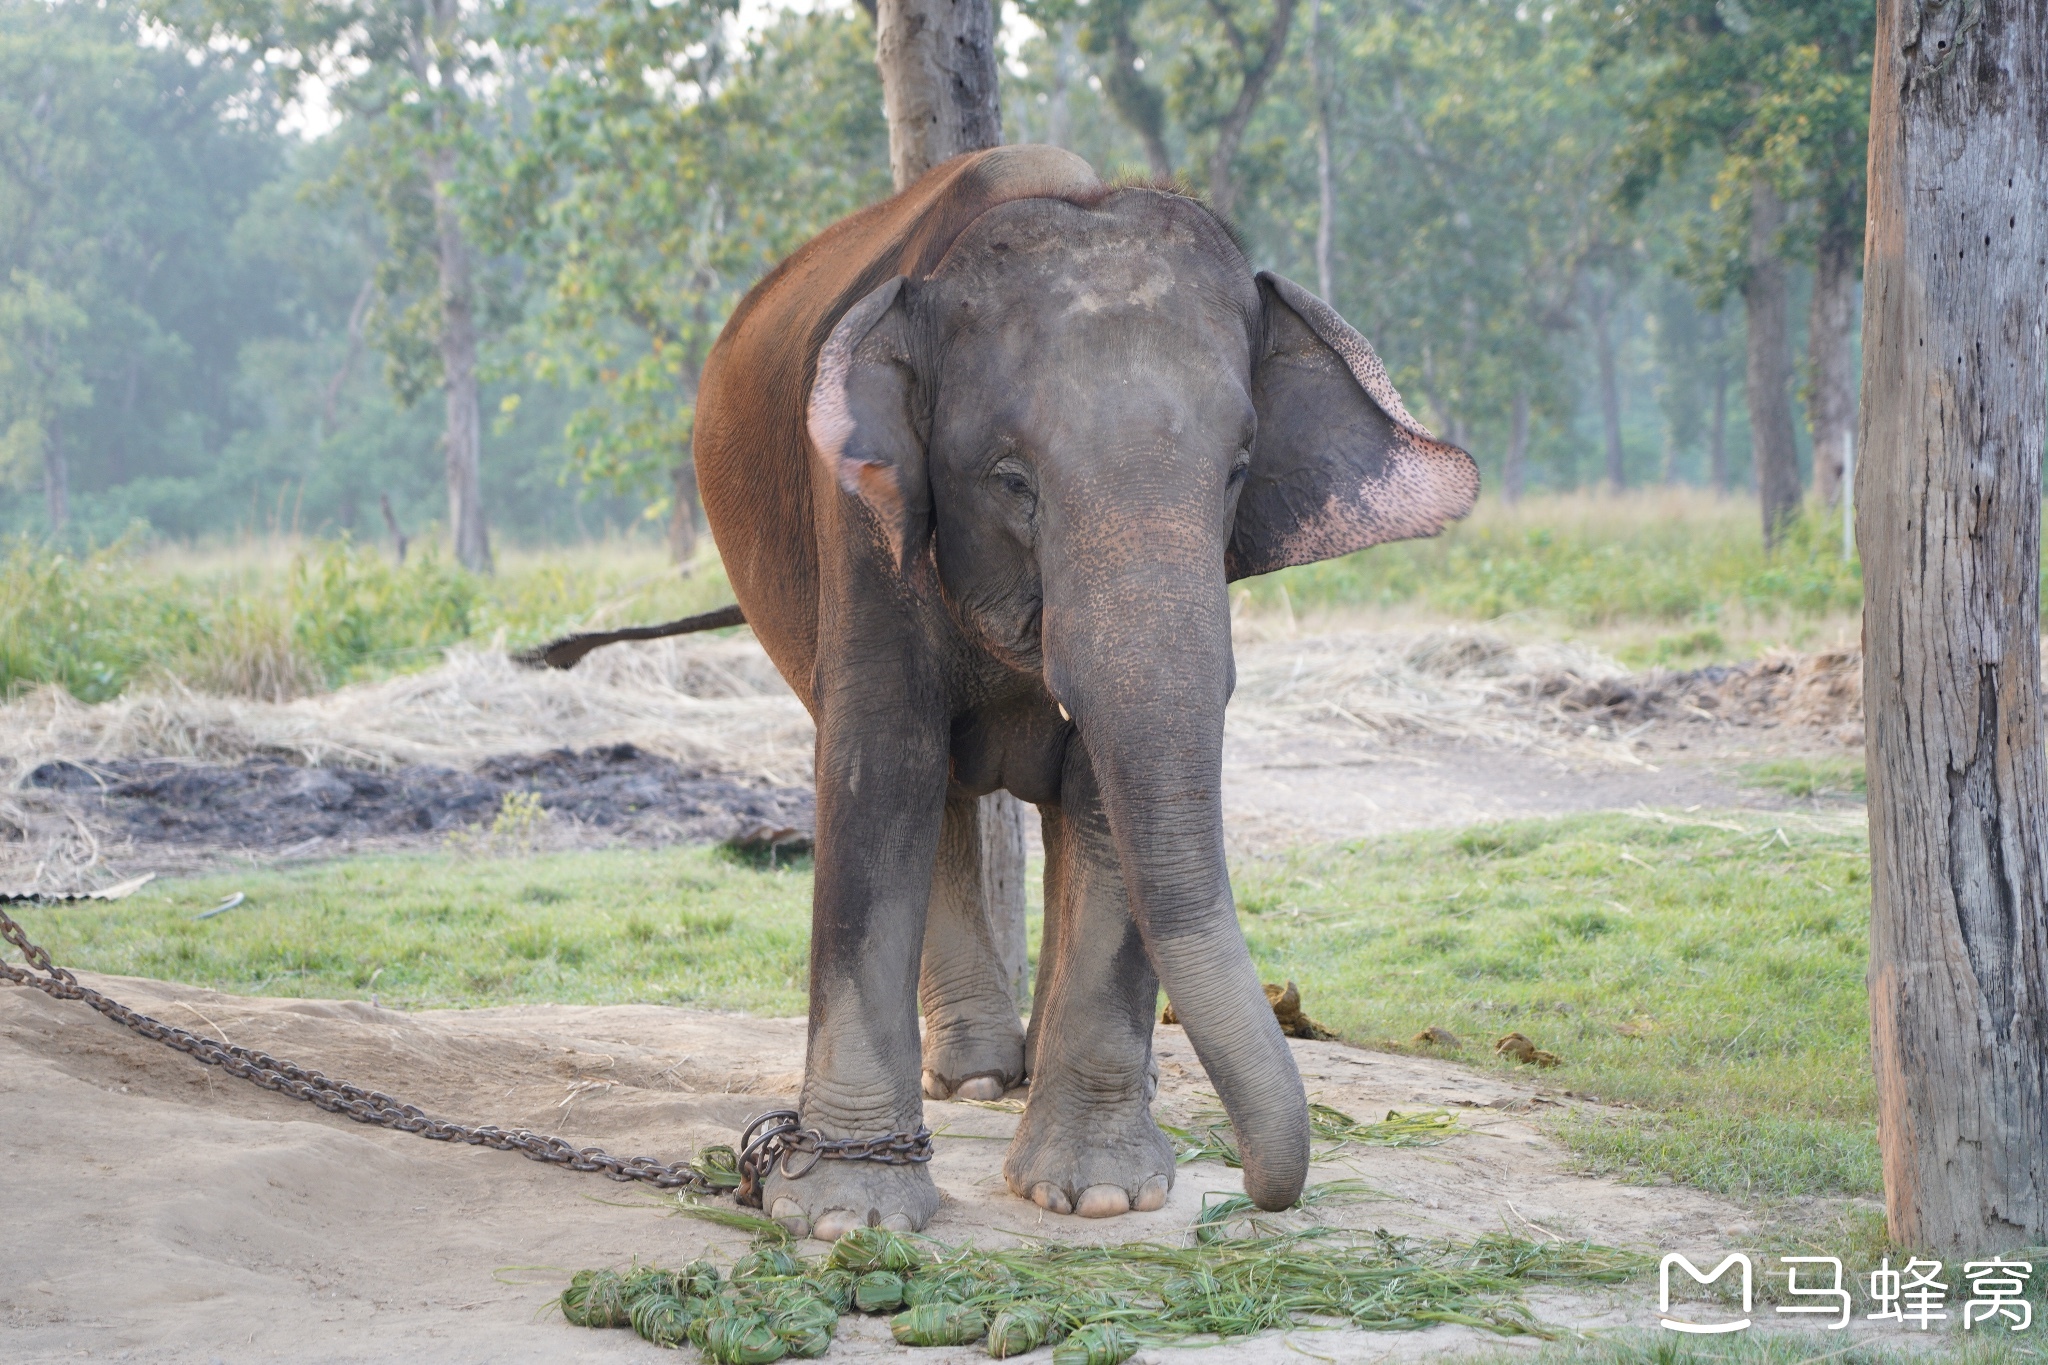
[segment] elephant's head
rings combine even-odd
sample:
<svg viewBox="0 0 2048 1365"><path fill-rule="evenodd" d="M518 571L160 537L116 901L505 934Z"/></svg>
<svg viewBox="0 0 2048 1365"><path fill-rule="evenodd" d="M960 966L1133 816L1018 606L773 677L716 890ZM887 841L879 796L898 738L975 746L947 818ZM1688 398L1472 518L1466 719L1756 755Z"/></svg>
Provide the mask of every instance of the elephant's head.
<svg viewBox="0 0 2048 1365"><path fill-rule="evenodd" d="M1432 534L1473 506L1478 473L1465 452L1435 440L1409 416L1368 343L1320 300L1279 276L1253 273L1227 229L1197 202L1167 191L1108 189L1090 200L1026 199L992 209L964 231L927 279L890 278L845 314L822 345L808 416L813 445L841 489L868 508L877 537L903 574L921 573L927 553L962 624L1015 669L1038 675L1078 730L1102 791L1136 917L1163 982L1243 1140L1247 1192L1264 1208L1291 1203L1306 1176L1307 1128L1301 1086L1238 932L1224 858L1219 790L1224 708L1233 685L1227 580L1337 556L1382 541Z"/></svg>

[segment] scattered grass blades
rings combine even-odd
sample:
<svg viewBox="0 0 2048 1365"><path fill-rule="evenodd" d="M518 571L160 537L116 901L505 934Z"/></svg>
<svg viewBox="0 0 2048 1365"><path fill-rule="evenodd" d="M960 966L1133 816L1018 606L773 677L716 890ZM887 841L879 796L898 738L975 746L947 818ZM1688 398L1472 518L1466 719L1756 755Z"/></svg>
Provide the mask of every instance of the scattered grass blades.
<svg viewBox="0 0 2048 1365"><path fill-rule="evenodd" d="M1321 1144L1312 1150L1312 1161L1329 1161L1347 1146L1419 1147L1435 1145L1471 1130L1459 1124L1455 1115L1441 1109L1406 1113L1390 1110L1385 1120L1364 1123L1330 1106L1313 1102L1309 1105L1312 1137ZM1200 1114L1191 1129L1160 1125L1175 1143L1178 1163L1213 1159L1233 1168L1241 1168L1242 1160L1229 1124L1220 1112Z"/></svg>
<svg viewBox="0 0 2048 1365"><path fill-rule="evenodd" d="M1346 1324L1371 1330L1413 1330L1439 1323L1462 1324L1508 1336L1551 1336L1522 1301L1531 1285L1616 1285L1646 1272L1646 1257L1586 1242L1533 1242L1502 1232L1469 1241L1430 1241L1324 1227L1230 1235L1249 1205L1239 1198L1206 1207L1189 1245L1085 1246L1036 1241L998 1251L950 1245L864 1228L821 1257L798 1260L777 1242L743 1257L724 1280L704 1261L675 1273L648 1267L578 1272L562 1295L564 1318L580 1326L634 1328L650 1339L672 1345L679 1330L715 1362L762 1362L823 1352L845 1310L890 1314L895 1340L912 1346L960 1346L982 1341L997 1360L1057 1342L1057 1360L1075 1365L1117 1365L1142 1345L1205 1336L1228 1338L1299 1326ZM1347 1198L1356 1182L1335 1182L1319 1199Z"/></svg>

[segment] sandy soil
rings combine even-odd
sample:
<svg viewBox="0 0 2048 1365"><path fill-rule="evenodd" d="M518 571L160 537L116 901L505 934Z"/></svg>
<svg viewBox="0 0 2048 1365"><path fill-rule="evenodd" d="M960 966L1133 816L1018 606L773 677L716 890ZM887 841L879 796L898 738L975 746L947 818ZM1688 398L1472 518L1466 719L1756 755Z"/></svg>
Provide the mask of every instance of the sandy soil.
<svg viewBox="0 0 2048 1365"><path fill-rule="evenodd" d="M558 1361L619 1358L653 1351L630 1334L568 1328L547 1307L573 1269L640 1258L673 1261L740 1243L710 1225L669 1215L660 1195L500 1154L365 1127L253 1087L131 1035L76 1004L13 989L0 992L0 1157L6 1161L9 1214L0 1247L0 1358L165 1361L326 1360ZM731 1137L749 1115L792 1097L802 1068L802 1021L747 1019L659 1007L531 1007L404 1014L359 1003L255 999L126 978L88 978L91 983L162 1018L413 1099L437 1115L548 1130L622 1154L674 1155ZM1435 1148L1357 1150L1313 1178L1362 1177L1380 1196L1330 1214L1333 1220L1423 1234L1515 1230L1706 1254L1754 1230L1740 1207L1684 1188L1632 1186L1574 1175L1531 1118L1567 1100L1528 1081L1327 1043L1292 1044L1312 1096L1361 1116L1429 1105L1454 1110L1473 1131ZM1184 1166L1165 1210L1098 1222L1049 1215L1007 1194L998 1172L1013 1114L942 1102L926 1107L940 1138L933 1170L946 1200L929 1232L948 1241L1002 1241L1016 1233L1098 1241L1181 1236L1207 1191L1237 1189L1236 1173L1209 1162ZM1295 1333L1315 1356L1362 1361L1478 1345L1475 1333L1446 1329L1421 1334ZM1185 1120L1204 1105L1205 1079L1180 1029L1160 1029L1161 1116ZM1653 1304L1558 1297L1538 1302L1540 1313L1585 1325L1647 1320ZM905 1359L879 1323L848 1323L831 1359ZM1230 1360L1298 1359L1283 1337L1231 1346ZM965 1350L915 1352L921 1362L985 1358Z"/></svg>

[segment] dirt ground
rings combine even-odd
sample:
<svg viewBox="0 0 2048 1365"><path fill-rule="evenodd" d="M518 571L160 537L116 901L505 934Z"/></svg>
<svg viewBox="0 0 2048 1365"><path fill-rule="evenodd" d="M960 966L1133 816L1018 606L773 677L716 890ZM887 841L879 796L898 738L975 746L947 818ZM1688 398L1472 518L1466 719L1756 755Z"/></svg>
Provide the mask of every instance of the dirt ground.
<svg viewBox="0 0 2048 1365"><path fill-rule="evenodd" d="M738 1242L637 1188L361 1126L247 1085L120 1030L81 1006L0 989L0 1149L9 1209L0 1231L0 1360L564 1361L623 1358L654 1350L629 1334L567 1328L547 1307L572 1270L634 1259L673 1261ZM749 642L724 642L616 663L585 680L518 675L489 660L267 712L206 699L85 709L49 696L6 709L0 820L20 830L0 861L0 884L67 872L94 885L137 872L433 845L498 808L506 791L535 791L550 810L551 843L657 842L809 828L805 724ZM1582 655L1445 631L1418 639L1253 642L1240 651L1240 691L1224 756L1226 824L1238 853L1487 820L1601 809L1786 805L1732 781L1741 764L1767 755L1850 752L1861 716L1843 661L1788 660L1744 670L1634 676ZM238 998L154 981L94 982L159 1017L408 1098L440 1117L531 1128L665 1160L733 1137L749 1116L793 1098L802 1065L802 1024L654 1007L534 1007L404 1014L360 1003ZM1628 1185L1574 1174L1535 1120L1579 1099L1545 1092L1539 1080L1313 1042L1294 1043L1311 1095L1359 1117L1428 1105L1454 1110L1472 1131L1427 1150L1358 1149L1311 1178L1362 1177L1378 1194L1329 1218L1423 1235L1512 1229L1706 1257L1754 1232L1752 1212L1683 1187ZM1027 1235L1115 1241L1182 1236L1208 1191L1237 1189L1236 1173L1205 1162L1185 1166L1166 1209L1098 1223L1049 1215L1008 1195L998 1173L1013 1114L930 1103L944 1205L930 1233L951 1242ZM1295 1331L1198 1359L1374 1361L1463 1354L1497 1339L1446 1326L1419 1334ZM1538 1314L1579 1327L1654 1324L1654 1301L1633 1289L1627 1297L1537 1296ZM1163 1118L1191 1115L1207 1085L1179 1029L1160 1029ZM977 1350L908 1352L877 1321L846 1321L832 1360L984 1360Z"/></svg>
<svg viewBox="0 0 2048 1365"><path fill-rule="evenodd" d="M220 1074L105 1022L83 1006L13 989L0 992L0 1158L6 1161L9 1214L0 1246L0 1359L183 1361L566 1361L646 1356L655 1349L627 1334L566 1327L548 1306L573 1269L632 1260L684 1261L712 1245L731 1255L741 1243L716 1227L669 1214L662 1196L485 1149L447 1146L357 1124ZM439 1116L532 1127L620 1153L672 1157L732 1137L750 1115L793 1098L802 1067L802 1021L753 1019L660 1007L528 1007L405 1014L358 1003L245 998L129 978L88 978L89 983L166 1020L404 1096ZM1471 1131L1429 1149L1353 1149L1311 1178L1361 1177L1376 1195L1327 1215L1332 1221L1427 1235L1510 1230L1707 1255L1755 1230L1740 1207L1684 1188L1634 1186L1576 1175L1530 1119L1571 1101L1527 1080L1315 1041L1292 1044L1312 1097L1359 1116L1430 1106L1452 1110ZM933 1172L946 1198L929 1233L950 1242L1002 1243L1020 1234L1092 1241L1179 1238L1211 1190L1237 1190L1237 1173L1212 1163L1186 1165L1164 1210L1097 1222L1050 1215L1008 1194L998 1172L1015 1115L976 1105L929 1103L926 1118L940 1135ZM1425 1333L1297 1332L1229 1347L1230 1361L1297 1359L1290 1337L1315 1357L1364 1361L1474 1347L1489 1336L1449 1327ZM1206 1081L1180 1029L1160 1028L1161 1117L1184 1122L1205 1105ZM981 1360L980 1352L897 1348L879 1322L846 1322L832 1360ZM1654 1303L1558 1296L1534 1304L1545 1317L1585 1326L1649 1322Z"/></svg>

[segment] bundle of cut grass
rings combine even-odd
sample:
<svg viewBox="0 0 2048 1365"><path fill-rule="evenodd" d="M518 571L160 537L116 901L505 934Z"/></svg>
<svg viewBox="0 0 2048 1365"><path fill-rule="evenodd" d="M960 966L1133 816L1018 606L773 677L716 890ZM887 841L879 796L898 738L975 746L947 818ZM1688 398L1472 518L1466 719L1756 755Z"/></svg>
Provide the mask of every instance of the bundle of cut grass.
<svg viewBox="0 0 2048 1365"><path fill-rule="evenodd" d="M723 1286L697 1266L684 1271L581 1272L562 1295L564 1317L582 1326L632 1326L650 1339L672 1344L678 1322L709 1359L728 1365L816 1355L828 1347L837 1318L846 1311L892 1312L891 1335L907 1346L957 1346L982 1341L990 1357L1003 1360L1054 1343L1060 1365L1118 1365L1146 1342L1238 1337L1313 1322L1379 1330L1410 1330L1451 1322L1508 1335L1550 1335L1521 1301L1530 1285L1613 1285L1642 1273L1644 1257L1588 1243L1532 1242L1506 1234L1430 1242L1319 1225L1275 1232L1254 1221L1245 1235L1231 1235L1241 1221L1225 1201L1205 1214L1186 1247L1144 1243L1105 1247L1034 1243L1006 1249L955 1248L874 1228L855 1233L818 1259L752 1252ZM1332 1196L1319 1187L1309 1203Z"/></svg>

